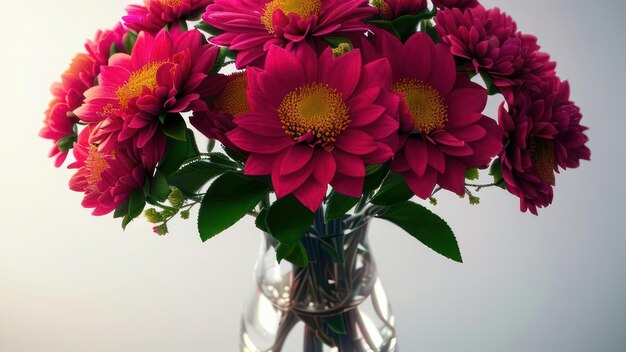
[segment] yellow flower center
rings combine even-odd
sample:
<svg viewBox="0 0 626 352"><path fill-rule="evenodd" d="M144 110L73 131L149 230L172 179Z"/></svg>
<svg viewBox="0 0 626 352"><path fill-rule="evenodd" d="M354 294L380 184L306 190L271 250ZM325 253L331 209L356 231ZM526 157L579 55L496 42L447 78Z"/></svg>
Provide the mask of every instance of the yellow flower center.
<svg viewBox="0 0 626 352"><path fill-rule="evenodd" d="M321 0L273 0L264 5L263 13L261 17L261 21L265 26L269 33L274 33L273 20L273 13L277 10L281 10L286 15L293 13L298 15L301 19L307 19L312 16L319 13L321 10Z"/></svg>
<svg viewBox="0 0 626 352"><path fill-rule="evenodd" d="M91 191L98 191L98 183L100 182L102 173L110 166L105 159L105 154L99 151L95 145L91 145L89 151L88 155L85 161L85 167L88 173L87 178L88 189Z"/></svg>
<svg viewBox="0 0 626 352"><path fill-rule="evenodd" d="M123 109L128 108L128 106L131 99L139 97L146 88L151 91L157 87L158 87L157 76L158 69L160 68L163 63L161 61L156 63L150 63L131 74L127 82L122 86L117 89L116 94L119 100L119 104Z"/></svg>
<svg viewBox="0 0 626 352"><path fill-rule="evenodd" d="M539 138L537 139L532 139L530 142L531 159L533 164L533 170L538 177L546 184L555 185L556 183L555 171L556 163L556 156L554 142L549 140Z"/></svg>
<svg viewBox="0 0 626 352"><path fill-rule="evenodd" d="M283 99L279 107L278 112L284 130L296 140L309 132L313 137L326 143L336 141L336 137L338 136L346 129L350 122L349 108L343 100L343 95L324 83L310 83L296 89L287 94Z"/></svg>
<svg viewBox="0 0 626 352"><path fill-rule="evenodd" d="M248 101L246 92L248 87L247 78L245 72L239 72L231 75L231 79L222 92L217 98L214 103L215 108L220 111L230 114L232 116L237 116L251 112L250 111L250 107Z"/></svg>
<svg viewBox="0 0 626 352"><path fill-rule="evenodd" d="M427 134L444 127L448 120L448 107L446 101L434 87L427 83L422 81L411 79L403 79L393 84L392 90L402 95L410 113L415 123L416 128L423 134Z"/></svg>
<svg viewBox="0 0 626 352"><path fill-rule="evenodd" d="M181 4L182 0L158 0L158 2L162 4L167 6L174 7L178 6Z"/></svg>

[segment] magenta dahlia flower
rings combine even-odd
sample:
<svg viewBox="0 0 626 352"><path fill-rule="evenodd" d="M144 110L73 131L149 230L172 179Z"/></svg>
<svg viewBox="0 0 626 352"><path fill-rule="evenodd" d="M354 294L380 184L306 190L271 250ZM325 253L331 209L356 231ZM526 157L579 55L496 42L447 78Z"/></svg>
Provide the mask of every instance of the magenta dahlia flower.
<svg viewBox="0 0 626 352"><path fill-rule="evenodd" d="M372 5L378 9L381 17L387 20L389 20L405 15L416 14L423 10L427 8L428 5L426 0L373 0Z"/></svg>
<svg viewBox="0 0 626 352"><path fill-rule="evenodd" d="M121 23L117 23L112 30L101 30L97 32L93 40L89 40L85 45L87 52L93 57L95 61L93 65L93 75L96 76L100 73L100 67L107 65L107 64L112 52L127 52L124 43L124 39L128 32L128 31Z"/></svg>
<svg viewBox="0 0 626 352"><path fill-rule="evenodd" d="M145 166L133 151L133 147L130 143L118 144L115 149L107 152L102 151L97 145L90 143L92 128L88 127L82 131L74 149L74 153L76 160L69 168L78 170L69 183L71 190L84 193L83 207L93 209L92 214L98 216L109 214L119 206L128 202L133 191L144 186L147 177L155 170Z"/></svg>
<svg viewBox="0 0 626 352"><path fill-rule="evenodd" d="M85 104L75 110L75 114L83 121L90 123L99 123L106 121L100 130L104 133L113 134L121 141L135 137L138 148L144 147L156 133L160 123L160 116L170 113L208 110L208 106L202 99L219 91L209 75L216 61L219 49L207 43L202 34L196 30L180 33L163 30L155 37L145 32L140 33L131 55L119 53L112 56L109 61L109 65L102 68L98 86L92 88L85 92ZM107 140L111 139L100 134L99 139Z"/></svg>
<svg viewBox="0 0 626 352"><path fill-rule="evenodd" d="M378 165L389 161L393 156L398 144L398 124L397 112L400 101L399 97L391 92L391 69L387 60L381 59L363 65L360 53L357 49L334 59L331 48L324 51L319 55L309 46L300 46L296 54L275 46L269 49L264 69L249 68L247 74L249 87L248 96L251 113L238 116L234 121L237 127L226 136L239 148L250 153L245 166L245 173L249 175L271 175L275 192L279 198L292 194L304 205L312 211L316 211L324 200L329 183L337 192L348 196L361 197L367 165Z"/></svg>
<svg viewBox="0 0 626 352"><path fill-rule="evenodd" d="M224 32L210 39L215 44L230 47L231 50L238 52L236 63L238 68L243 68L249 65L262 66L264 58L269 48L274 45L290 49L296 44L301 43L310 38L320 38L326 36L340 36L347 33L368 31L364 20L368 17L374 15L377 10L369 6L367 0L303 0L299 1L287 0L215 0L214 4L208 6L207 11L202 17L204 22Z"/></svg>
<svg viewBox="0 0 626 352"><path fill-rule="evenodd" d="M503 133L494 120L482 115L487 101L487 93L485 89L470 81L465 73L457 74L454 59L445 45L436 45L427 34L418 33L410 37L405 44L388 32L375 29L374 34L356 45L362 48L366 60L372 60L382 56L391 62L393 73L393 91L402 96L401 113L401 132L403 143L392 164L392 170L402 174L415 194L424 199L430 197L436 185L461 195L465 193L465 171L471 168L487 166L493 157L502 151L502 139Z"/></svg>
<svg viewBox="0 0 626 352"><path fill-rule="evenodd" d="M465 61L466 68L477 73L484 72L490 75L498 88L509 90L516 86L526 85L530 89L535 89L540 81L554 76L555 63L550 62L548 55L540 52L535 37L524 35L517 30L517 26L511 17L502 12L497 8L487 10L480 6L461 11L457 8L441 11L436 15L437 29L443 43L449 46L453 55Z"/></svg>
<svg viewBox="0 0 626 352"><path fill-rule="evenodd" d="M168 24L181 20L194 19L199 16L213 0L144 0L144 6L138 5L130 5L126 7L127 15L123 17L124 22L127 27L138 32L145 31L155 35Z"/></svg>
<svg viewBox="0 0 626 352"><path fill-rule="evenodd" d="M520 209L537 215L537 209L551 205L553 198L553 187L556 181L555 173L560 169L575 168L579 166L581 160L590 160L590 151L585 145L588 139L584 132L588 129L580 124L582 116L578 107L569 100L570 93L569 84L554 78L540 84L540 92L521 90L516 94L514 100L507 109L504 103L500 107L500 123L506 132L509 141L506 149L502 156L502 173L508 191L520 198Z"/></svg>
<svg viewBox="0 0 626 352"><path fill-rule="evenodd" d="M479 2L476 0L432 0L435 7L442 9L448 9L457 8L462 10L475 7L479 5Z"/></svg>
<svg viewBox="0 0 626 352"><path fill-rule="evenodd" d="M51 89L54 98L50 103L48 109L45 114L44 126L40 132L40 136L53 141L54 145L50 153L50 157L55 157L55 166L58 167L66 160L67 152L72 146L73 140L67 140L67 145L60 149L59 142L76 135L76 131L75 126L78 120L72 111L82 105L84 97L83 93L94 85L94 77L92 74L92 70L94 63L94 59L90 56L86 54L78 54L73 60L70 66L61 77L61 82L54 83Z"/></svg>
<svg viewBox="0 0 626 352"><path fill-rule="evenodd" d="M233 119L238 116L245 114L250 113L250 107L248 102L247 93L248 86L246 72L242 71L227 76L221 75L215 75L216 84L221 84L216 81L221 79L223 88L220 93L213 96L208 99L209 110L196 113L189 119L193 126L201 133L208 138L219 141L227 147L241 154L246 154L238 148L226 138L226 134L236 127Z"/></svg>

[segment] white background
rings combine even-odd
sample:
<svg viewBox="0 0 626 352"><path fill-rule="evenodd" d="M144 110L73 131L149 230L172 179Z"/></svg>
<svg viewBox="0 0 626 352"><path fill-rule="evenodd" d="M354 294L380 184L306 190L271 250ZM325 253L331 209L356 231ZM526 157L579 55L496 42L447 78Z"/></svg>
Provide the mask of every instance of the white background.
<svg viewBox="0 0 626 352"><path fill-rule="evenodd" d="M95 218L79 206L81 196L66 189L71 172L54 168L46 155L50 144L36 137L50 96L47 89L66 67L71 57L98 28L110 27L122 13L126 0L102 0L0 1L3 29L0 45L0 94L2 126L0 136L0 352L66 352L135 351L166 352L236 351L238 345L239 313L252 286L251 275L260 236L249 219L204 245L197 237L194 220L173 225L171 236L155 238L146 222L134 222L125 233L111 217ZM436 210L456 230L465 261L461 266L434 254L400 230L380 221L373 224L372 237L382 277L396 312L400 345L403 352L494 351L626 351L626 277L624 269L626 262L624 160L626 123L623 116L624 96L624 2L612 0L597 1L557 0L494 1L484 1L486 6L499 5L516 18L522 30L539 35L541 44L559 63L559 75L572 80L572 95L586 115L594 161L559 176L554 205L536 217L518 212L518 200L499 190L482 190L483 205L472 207L453 196L440 197Z"/></svg>

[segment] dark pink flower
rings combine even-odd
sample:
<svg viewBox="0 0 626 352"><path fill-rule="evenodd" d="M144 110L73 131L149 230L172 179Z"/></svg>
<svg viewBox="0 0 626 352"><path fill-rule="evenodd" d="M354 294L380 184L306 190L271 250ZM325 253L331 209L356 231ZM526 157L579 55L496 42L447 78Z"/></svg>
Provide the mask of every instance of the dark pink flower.
<svg viewBox="0 0 626 352"><path fill-rule="evenodd" d="M92 214L98 216L109 214L119 206L128 202L133 191L143 186L147 177L151 175L154 170L145 166L135 154L133 146L129 143L119 143L114 150L102 151L97 145L90 143L92 128L88 127L82 131L73 151L77 161L70 165L70 169L78 169L76 173L71 179L69 184L71 189L85 194L82 204L85 208L93 209Z"/></svg>
<svg viewBox="0 0 626 352"><path fill-rule="evenodd" d="M318 55L313 48L301 46L295 54L275 46L269 49L264 70L252 67L247 70L249 88L248 95L251 113L238 116L234 121L237 127L226 136L238 147L250 153L245 166L245 173L249 175L271 175L274 188L279 198L292 194L304 205L312 211L316 211L324 200L329 183L338 193L354 197L361 197L367 165L379 165L392 159L398 143L398 126L397 112L400 101L399 97L391 92L391 69L387 60L381 59L363 65L360 53L357 49L334 59L331 48Z"/></svg>
<svg viewBox="0 0 626 352"><path fill-rule="evenodd" d="M62 151L59 147L59 142L76 134L75 126L78 120L72 111L80 106L84 98L83 94L88 89L94 85L94 77L92 74L92 68L95 60L90 56L86 54L77 54L73 60L70 66L61 77L61 82L54 83L51 90L54 97L45 113L44 126L40 132L40 136L53 141L54 145L50 153L50 157L55 157L55 166L59 167L65 160L67 156L67 152L72 146L72 141L68 140Z"/></svg>
<svg viewBox="0 0 626 352"><path fill-rule="evenodd" d="M427 0L374 0L372 3L373 6L379 9L380 15L383 19L389 20L405 15L416 14L423 10L427 8Z"/></svg>
<svg viewBox="0 0 626 352"><path fill-rule="evenodd" d="M273 46L285 47L290 50L295 44L302 43L308 39L330 36L340 36L347 33L356 32L365 32L367 28L364 20L376 13L376 9L369 6L367 0L304 0L300 1L286 0L215 0L214 4L208 6L207 11L202 17L204 22L224 32L210 39L215 44L225 46L238 53L236 61L238 69L251 65L262 66L266 54L269 48Z"/></svg>
<svg viewBox="0 0 626 352"><path fill-rule="evenodd" d="M452 54L465 62L466 68L477 73L482 72L489 74L498 88L509 91L515 86L525 85L530 89L535 89L539 82L554 75L555 64L549 61L549 55L540 52L535 38L518 32L516 24L511 17L502 12L497 8L485 10L482 5L462 11L456 8L440 11L436 18L437 23L436 27L443 43L450 47Z"/></svg>
<svg viewBox="0 0 626 352"><path fill-rule="evenodd" d="M442 9L458 8L462 10L475 7L479 5L479 2L476 0L432 0L435 7Z"/></svg>
<svg viewBox="0 0 626 352"><path fill-rule="evenodd" d="M145 32L140 33L131 55L120 53L114 55L110 58L108 66L102 67L98 85L85 92L85 104L74 112L81 120L91 124L99 124L99 131L98 139L108 144L111 134L121 141L136 137L137 147L142 148L148 144L159 128L161 116L191 111L203 111L209 109L203 99L219 91L209 74L214 66L218 52L218 48L208 44L201 33L196 30L180 33L162 30L156 38Z"/></svg>
<svg viewBox="0 0 626 352"><path fill-rule="evenodd" d="M193 126L206 137L212 139L219 141L227 147L241 154L246 154L238 148L226 138L226 134L236 127L233 119L238 116L245 114L250 113L250 107L248 102L247 93L248 85L245 71L240 71L227 76L221 75L215 75L216 84L221 84L223 87L219 93L206 100L210 110L194 113L190 120Z"/></svg>
<svg viewBox="0 0 626 352"><path fill-rule="evenodd" d="M487 94L485 89L471 82L464 73L457 74L454 58L444 45L435 45L430 37L423 33L418 33L410 37L405 44L388 32L376 29L369 40L364 39L356 45L362 48L366 60L372 60L382 56L391 62L393 73L393 84L392 89L402 97L404 102L401 106L401 135L404 143L392 163L392 170L402 174L415 194L422 198L429 198L437 183L443 188L461 195L465 193L465 170L477 167L486 167L494 156L502 151L502 132L495 121L482 114L487 102Z"/></svg>
<svg viewBox="0 0 626 352"><path fill-rule="evenodd" d="M588 139L584 132L588 129L580 124L582 116L578 107L569 100L570 92L568 82L561 82L557 77L541 83L539 93L520 89L507 109L504 102L500 108L500 123L507 135L509 141L502 157L502 172L508 191L521 198L520 207L522 211L530 210L533 214L537 214L537 209L551 205L553 198L553 187L556 181L555 174L560 169L575 168L579 166L581 160L590 160L590 151L585 145Z"/></svg>
<svg viewBox="0 0 626 352"><path fill-rule="evenodd" d="M90 55L94 58L93 71L93 77L97 76L100 72L100 67L107 65L109 59L113 52L127 52L124 43L124 39L128 32L121 23L117 23L113 29L109 30L101 30L97 32L93 40L89 40L85 45L85 48Z"/></svg>
<svg viewBox="0 0 626 352"><path fill-rule="evenodd" d="M138 5L130 5L126 7L127 15L123 17L124 22L127 27L138 32L145 31L155 35L168 24L181 20L194 19L200 15L213 0L144 0L144 6Z"/></svg>

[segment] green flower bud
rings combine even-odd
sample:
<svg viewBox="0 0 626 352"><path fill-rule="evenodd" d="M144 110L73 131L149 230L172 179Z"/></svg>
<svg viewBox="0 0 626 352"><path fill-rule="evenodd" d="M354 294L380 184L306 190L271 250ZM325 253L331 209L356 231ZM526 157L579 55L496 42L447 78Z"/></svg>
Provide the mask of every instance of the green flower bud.
<svg viewBox="0 0 626 352"><path fill-rule="evenodd" d="M182 219L186 219L185 220L189 219L190 215L190 211L188 210L183 210L185 211L181 211L180 215Z"/></svg>
<svg viewBox="0 0 626 352"><path fill-rule="evenodd" d="M347 53L352 50L352 48L350 44L344 42L342 43L341 43L335 48L333 50L334 57L337 57Z"/></svg>
<svg viewBox="0 0 626 352"><path fill-rule="evenodd" d="M185 201L185 197L181 191L177 188L175 188L170 194L168 198L169 203L175 208L179 209L184 205Z"/></svg>
<svg viewBox="0 0 626 352"><path fill-rule="evenodd" d="M144 213L145 218L146 216L147 221L153 224L161 223L163 220L163 216L159 213L153 208L149 208L151 209L147 209Z"/></svg>
<svg viewBox="0 0 626 352"><path fill-rule="evenodd" d="M164 223L160 225L153 228L153 232L160 236L163 236L168 234L169 232L168 227L166 223Z"/></svg>

